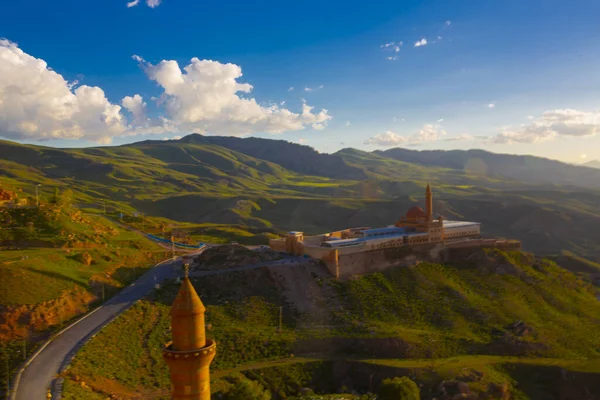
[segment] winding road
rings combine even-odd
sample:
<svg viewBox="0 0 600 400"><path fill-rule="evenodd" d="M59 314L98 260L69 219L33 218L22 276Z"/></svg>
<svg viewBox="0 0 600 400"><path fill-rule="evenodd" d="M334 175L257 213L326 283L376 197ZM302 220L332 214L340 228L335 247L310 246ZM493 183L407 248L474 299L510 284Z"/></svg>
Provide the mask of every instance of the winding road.
<svg viewBox="0 0 600 400"><path fill-rule="evenodd" d="M47 392L49 387L53 394L53 399L59 398L61 392L60 381L55 379L59 374L69 363L81 346L101 329L121 314L136 302L144 297L154 289L156 283L160 283L166 279L172 279L181 275L181 259L161 262L147 272L131 285L126 288L99 308L83 317L60 333L48 342L33 356L17 379L11 400L40 400L47 399ZM196 271L189 273L191 277L214 275L278 265L292 265L302 261L298 258L291 257L281 260L271 261L223 270L211 271Z"/></svg>

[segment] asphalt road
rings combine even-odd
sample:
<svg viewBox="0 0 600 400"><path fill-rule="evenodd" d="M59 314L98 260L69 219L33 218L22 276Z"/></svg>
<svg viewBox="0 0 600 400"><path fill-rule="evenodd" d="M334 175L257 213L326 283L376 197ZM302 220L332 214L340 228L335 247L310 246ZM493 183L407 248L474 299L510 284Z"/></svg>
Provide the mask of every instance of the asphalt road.
<svg viewBox="0 0 600 400"><path fill-rule="evenodd" d="M160 283L166 279L173 279L181 274L181 260L176 260L163 263L156 266L141 277L133 284L123 290L107 302L99 309L87 317L83 318L56 337L40 352L26 368L22 374L17 390L13 395L12 400L37 400L47 399L47 390L53 383L54 379L70 361L80 347L103 327L114 319L138 300L142 299L153 289L155 284ZM224 270L212 271L195 271L189 275L195 277L220 274L258 268L273 265L293 265L300 261L298 258L287 258L282 260L267 262ZM53 388L53 393L61 392L60 388Z"/></svg>

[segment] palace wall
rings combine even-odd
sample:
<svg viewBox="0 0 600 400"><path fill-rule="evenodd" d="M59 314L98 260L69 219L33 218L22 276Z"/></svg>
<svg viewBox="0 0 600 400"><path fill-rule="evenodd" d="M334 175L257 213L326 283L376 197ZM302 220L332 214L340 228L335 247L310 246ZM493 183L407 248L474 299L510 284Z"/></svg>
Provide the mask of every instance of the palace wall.
<svg viewBox="0 0 600 400"><path fill-rule="evenodd" d="M449 228L444 228L444 236L447 241L454 238L462 237L475 236L479 236L481 232L480 231L480 225L470 225L466 226L462 226Z"/></svg>
<svg viewBox="0 0 600 400"><path fill-rule="evenodd" d="M269 242L269 246L273 251L280 252L285 252L286 248L285 241L284 237L280 239L270 239Z"/></svg>
<svg viewBox="0 0 600 400"><path fill-rule="evenodd" d="M487 248L495 248L510 251L518 251L522 250L522 245L520 241L516 240L483 239L466 239L468 240L457 241L453 243L446 244L444 251L442 254L442 261L445 262L462 257L467 256L475 250Z"/></svg>
<svg viewBox="0 0 600 400"><path fill-rule="evenodd" d="M358 252L347 254L340 253L339 258L339 272L337 276L340 278L347 278L353 275L360 274L365 274L384 270L393 266L410 266L415 265L422 261L437 262L441 261L441 253L444 247L443 243L432 244L426 243L421 245L385 248L375 250Z"/></svg>

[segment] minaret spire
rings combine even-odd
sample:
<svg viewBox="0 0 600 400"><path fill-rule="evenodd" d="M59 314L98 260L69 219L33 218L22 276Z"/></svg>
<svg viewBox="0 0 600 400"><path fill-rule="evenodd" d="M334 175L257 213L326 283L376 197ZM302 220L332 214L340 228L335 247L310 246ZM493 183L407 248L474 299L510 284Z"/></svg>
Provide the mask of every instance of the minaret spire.
<svg viewBox="0 0 600 400"><path fill-rule="evenodd" d="M428 183L426 187L426 218L429 223L433 220L433 196L430 184Z"/></svg>
<svg viewBox="0 0 600 400"><path fill-rule="evenodd" d="M172 305L171 312L171 322L173 341L166 344L163 353L163 357L168 365L170 370L173 400L210 400L210 385L209 366L216 354L216 343L212 340L205 337L205 309L189 278L189 264L185 263L184 268L184 278L178 293Z"/></svg>

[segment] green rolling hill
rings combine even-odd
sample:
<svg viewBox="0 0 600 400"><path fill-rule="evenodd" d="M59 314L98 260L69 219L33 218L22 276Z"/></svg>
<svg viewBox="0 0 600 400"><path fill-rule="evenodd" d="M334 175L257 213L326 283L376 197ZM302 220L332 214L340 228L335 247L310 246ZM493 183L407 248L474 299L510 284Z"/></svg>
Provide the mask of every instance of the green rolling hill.
<svg viewBox="0 0 600 400"><path fill-rule="evenodd" d="M108 214L125 213L124 222L159 235L174 225L188 232L191 241L265 243L269 237L290 229L314 233L354 226L385 226L393 223L413 205L423 203L424 187L429 181L434 186L434 209L449 219L482 221L484 235L521 239L526 250L545 255L557 263L517 254L498 254L455 266L425 265L413 271L397 270L366 276L348 283L325 282L323 276L314 282L338 306L307 320L300 309L286 324L302 328L299 333L291 329L282 337L258 334L243 342L249 330L269 331L276 305L292 301L277 293L249 293L231 303L248 304L265 326L246 327L232 310L218 308L219 301L232 294L217 293L212 307L217 336L245 349L259 348L252 343L272 341L263 354L223 350L219 369L224 375L241 372L254 379L245 369L265 368L263 383L275 393L272 374L306 384L314 368L332 368L336 354L321 354L315 359L294 361L289 352L303 354L308 344L332 340L342 349L374 335L377 343L398 345L410 352L397 357L427 359L403 364L366 353L351 368L402 372L405 364L422 377L419 382L427 387L441 376L453 378L460 370L447 370L448 359L434 368L430 357L457 357L456 365L489 374L490 382L532 382L513 371L534 366L539 373L553 375L557 365L566 368L598 358L597 337L587 335L595 322L597 287L600 283L600 195L598 171L531 157L520 158L482 152L368 152L346 148L332 155L322 154L308 147L282 141L191 135L180 140L140 142L122 146L62 149L0 141L0 187L33 201L38 183L43 206L40 210L3 208L2 243L24 246L22 238L60 246L5 252L0 271L4 282L0 312L12 369L19 365L18 352L30 332L40 332L63 323L64 304L71 304L68 318L79 314L106 289L113 293L165 252L99 215L106 204ZM152 388L145 388L131 370L131 381L112 381L110 371L91 378L83 362L97 363L95 350L118 338L120 324L141 310L136 309L86 347L75 369L96 392L81 389L76 376L67 375L67 398L93 398L114 394L127 396L141 388L153 399L165 395L164 366L153 362L152 346L139 350L151 361L145 372L157 377ZM160 320L140 319L140 330L149 333L156 323L164 325L170 299L157 298L140 306ZM339 331L313 333L310 324L350 326L358 333L346 337ZM521 340L509 329L520 319L535 332ZM72 193L73 205L65 208L54 202L55 193ZM20 315L51 315L35 326L21 323ZM45 290L17 290L33 279ZM497 274L497 263L515 266L508 275ZM240 276L233 274L222 287L238 287ZM535 398L527 389L512 387L525 398ZM100 391L105 383L118 386L119 390ZM282 359L278 368L265 367L274 359ZM155 345L165 339L160 336L147 336ZM553 179L542 173L545 168L553 171ZM133 361L115 356L116 363ZM564 339L568 331L576 340ZM508 360L507 355L527 358ZM199 290L212 296L206 286ZM97 243L88 250L85 243Z"/></svg>
<svg viewBox="0 0 600 400"><path fill-rule="evenodd" d="M72 188L79 207L100 209L105 201L109 211L138 212L183 222L232 224L256 230L267 229L271 231L297 229L312 233L358 225L383 226L391 224L411 206L423 202L423 188L428 181L434 185L436 210L449 218L481 221L486 234L523 240L526 249L543 254L558 254L563 249L600 262L600 189L600 173L593 169L573 166L546 159L495 154L479 151L457 152L417 152L401 149L370 153L354 149L344 149L332 155L319 153L312 148L283 141L256 138L210 137L193 134L178 140L140 142L122 146L73 149L59 149L0 141L0 183L22 189L33 196L35 184L41 183L42 196L50 196L54 188Z"/></svg>

